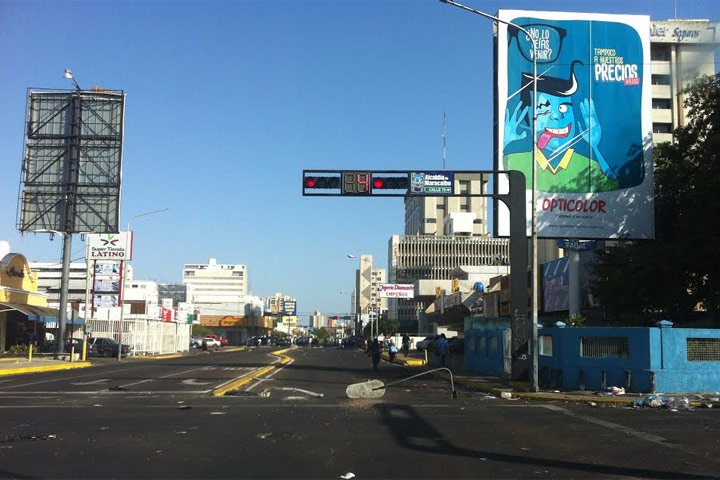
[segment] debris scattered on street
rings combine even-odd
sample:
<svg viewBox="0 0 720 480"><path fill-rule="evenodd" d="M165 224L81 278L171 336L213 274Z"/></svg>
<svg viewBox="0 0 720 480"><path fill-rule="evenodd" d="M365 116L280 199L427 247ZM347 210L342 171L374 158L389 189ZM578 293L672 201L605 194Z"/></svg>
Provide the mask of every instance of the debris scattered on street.
<svg viewBox="0 0 720 480"><path fill-rule="evenodd" d="M607 389L608 390L607 394L615 396L620 395L624 395L625 391L624 387L620 387L612 386Z"/></svg>
<svg viewBox="0 0 720 480"><path fill-rule="evenodd" d="M222 415L226 414L226 412L214 411L209 413L211 414L209 415Z"/></svg>
<svg viewBox="0 0 720 480"><path fill-rule="evenodd" d="M189 409L192 407L188 405L181 405L176 408L181 409Z"/></svg>
<svg viewBox="0 0 720 480"><path fill-rule="evenodd" d="M265 433L257 435L257 438L261 439L265 439L271 436L272 434L270 431L269 433Z"/></svg>
<svg viewBox="0 0 720 480"><path fill-rule="evenodd" d="M512 393L510 392L505 391L501 392L501 398L506 399L511 399L512 397Z"/></svg>
<svg viewBox="0 0 720 480"><path fill-rule="evenodd" d="M662 408L670 409L672 411L684 410L692 412L693 408L688 398L684 397L680 398L672 397L665 397L658 394L652 394L642 399L643 398L636 399L634 406L637 407Z"/></svg>
<svg viewBox="0 0 720 480"><path fill-rule="evenodd" d="M340 476L339 478L346 480L347 480L351 479L355 477L355 474L351 472L349 472L345 474Z"/></svg>
<svg viewBox="0 0 720 480"><path fill-rule="evenodd" d="M596 407L597 405L597 403L595 402L590 402L589 405L593 407Z"/></svg>

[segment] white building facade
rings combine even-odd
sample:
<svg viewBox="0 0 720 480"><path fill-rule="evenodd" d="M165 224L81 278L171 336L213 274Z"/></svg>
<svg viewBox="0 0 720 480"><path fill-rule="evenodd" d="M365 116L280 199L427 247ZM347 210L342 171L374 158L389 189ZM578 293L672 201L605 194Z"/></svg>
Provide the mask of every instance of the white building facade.
<svg viewBox="0 0 720 480"><path fill-rule="evenodd" d="M238 264L228 265L218 264L215 258L210 258L207 264L186 264L183 268L183 278L182 282L186 287L187 302L200 306L204 304L240 303L241 297L247 296L247 266Z"/></svg>
<svg viewBox="0 0 720 480"><path fill-rule="evenodd" d="M720 24L706 20L669 20L667 21L651 21L650 39L651 45L652 100L653 143L673 142L672 132L678 127L685 125L687 120L686 113L683 103L685 99L683 89L689 85L697 75L713 75L715 71L715 51L720 43Z"/></svg>

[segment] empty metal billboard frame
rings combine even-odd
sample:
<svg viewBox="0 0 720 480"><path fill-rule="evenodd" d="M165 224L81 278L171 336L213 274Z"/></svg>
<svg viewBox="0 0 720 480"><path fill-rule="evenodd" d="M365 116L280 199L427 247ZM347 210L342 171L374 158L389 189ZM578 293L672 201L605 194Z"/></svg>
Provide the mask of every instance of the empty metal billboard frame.
<svg viewBox="0 0 720 480"><path fill-rule="evenodd" d="M122 155L124 126L125 94L121 91L100 89L67 91L62 90L28 89L24 153L22 167L20 197L18 203L17 227L21 232L116 233L119 229Z"/></svg>
<svg viewBox="0 0 720 480"><path fill-rule="evenodd" d="M510 213L510 257L511 275L510 280L512 321L511 374L512 379L524 378L527 374L529 349L536 345L535 338L532 345L528 345L529 335L528 310L528 246L526 224L526 205L525 176L522 172L514 170L506 171L489 170L473 171L464 170L439 172L458 174L478 174L482 182L489 181L490 176L507 175L509 188L507 193L485 193L473 194L454 192L453 194L385 193L376 194L372 192L364 195L344 195L340 193L306 193L305 178L311 176L322 176L326 174L340 175L344 172L366 172L374 175L399 174L409 175L411 171L362 169L348 170L325 170L303 169L302 195L310 197L344 196L356 198L383 197L413 197L422 196L445 197L484 197L502 201L507 206ZM423 172L428 170L418 169L414 172Z"/></svg>

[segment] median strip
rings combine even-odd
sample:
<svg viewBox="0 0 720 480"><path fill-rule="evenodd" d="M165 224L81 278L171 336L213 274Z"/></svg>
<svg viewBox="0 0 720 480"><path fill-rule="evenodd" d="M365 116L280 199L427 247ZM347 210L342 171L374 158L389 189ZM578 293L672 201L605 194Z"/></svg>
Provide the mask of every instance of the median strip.
<svg viewBox="0 0 720 480"><path fill-rule="evenodd" d="M29 373L37 373L49 371L82 368L93 366L90 362L75 362L73 363L66 363L59 365L52 365L28 367L12 368L6 368L0 369L0 376Z"/></svg>
<svg viewBox="0 0 720 480"><path fill-rule="evenodd" d="M283 355L284 353L294 349L294 347L289 348L273 352L270 354L278 356L281 358L279 364L272 364L233 380L213 390L213 396L223 396L228 392L240 388L255 379L263 376L283 365L287 364L292 360L290 357Z"/></svg>

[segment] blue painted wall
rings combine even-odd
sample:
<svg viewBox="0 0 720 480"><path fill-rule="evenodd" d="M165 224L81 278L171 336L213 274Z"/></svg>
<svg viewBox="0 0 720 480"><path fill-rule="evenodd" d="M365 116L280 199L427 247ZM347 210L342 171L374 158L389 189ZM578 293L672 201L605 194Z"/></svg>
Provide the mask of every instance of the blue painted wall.
<svg viewBox="0 0 720 480"><path fill-rule="evenodd" d="M688 393L720 391L720 361L710 356L712 361L688 361L687 338L720 339L720 330L708 329L681 329L669 328L669 321L665 328L599 327L543 328L539 330L539 375L541 388L574 390L583 388L589 390L601 390L612 386L625 387L627 391L639 392ZM503 374L503 330L510 328L510 321L505 319L486 319L482 317L467 317L465 324L465 368L470 371L499 376ZM582 337L598 337L627 338L628 355L614 355L598 358L583 356L581 350ZM549 336L552 340L542 339Z"/></svg>

